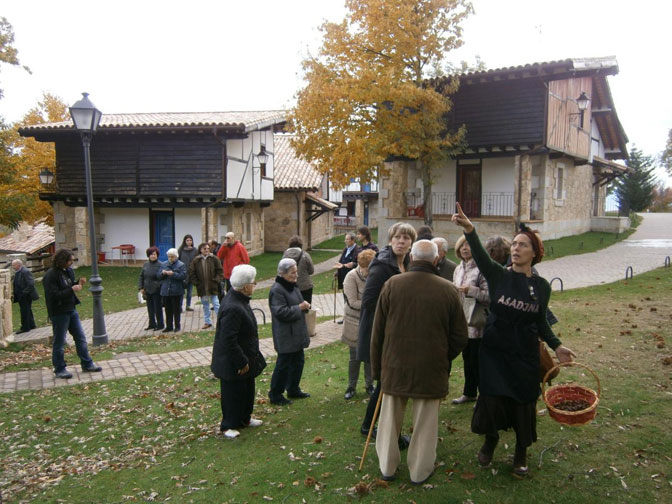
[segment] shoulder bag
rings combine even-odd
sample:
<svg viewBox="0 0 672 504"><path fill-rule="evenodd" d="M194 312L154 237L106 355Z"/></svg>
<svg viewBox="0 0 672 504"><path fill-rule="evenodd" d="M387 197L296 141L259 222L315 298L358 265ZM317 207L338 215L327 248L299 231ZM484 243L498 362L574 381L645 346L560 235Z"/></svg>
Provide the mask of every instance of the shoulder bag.
<svg viewBox="0 0 672 504"><path fill-rule="evenodd" d="M463 308L466 320L469 327L473 327L479 329L485 327L489 311L487 306L478 302L474 297L465 297L463 304Z"/></svg>

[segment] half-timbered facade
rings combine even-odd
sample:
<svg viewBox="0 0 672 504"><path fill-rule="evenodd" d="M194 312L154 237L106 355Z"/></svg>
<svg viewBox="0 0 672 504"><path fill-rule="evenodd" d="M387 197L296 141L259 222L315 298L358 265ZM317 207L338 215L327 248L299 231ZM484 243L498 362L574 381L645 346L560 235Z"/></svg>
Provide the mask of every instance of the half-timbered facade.
<svg viewBox="0 0 672 504"><path fill-rule="evenodd" d="M587 232L595 228L616 230L624 223L617 221L614 229L603 220L606 183L628 169L615 161L627 158L627 138L616 113L607 78L619 72L615 57L565 60L471 73L461 76L459 92L450 96L454 106L447 123L450 130L466 124L466 149L434 170L431 202L436 234L456 239L458 232L449 220L458 200L483 235L511 235L516 221L527 222L542 232L545 239ZM396 161L389 164L390 175L381 180L379 222L383 228L400 219L408 219L420 225L424 214L421 174L415 163ZM589 99L587 110L579 110L577 100L584 93ZM438 78L429 83L439 91L447 82Z"/></svg>
<svg viewBox="0 0 672 504"><path fill-rule="evenodd" d="M256 112L121 114L104 114L91 144L92 181L98 249L109 259L120 259L121 245L134 245L137 259L144 259L144 250L151 245L158 246L163 257L167 249L179 245L185 233L193 235L195 242L214 238L221 242L227 231L234 231L252 255L264 251L263 209L273 200L274 151L273 132L285 123L284 111L261 111ZM57 247L77 248L80 264L89 264L85 179L82 142L70 121L25 127L20 130L20 135L34 137L37 141L54 142L56 151L55 188L39 196L53 204Z"/></svg>

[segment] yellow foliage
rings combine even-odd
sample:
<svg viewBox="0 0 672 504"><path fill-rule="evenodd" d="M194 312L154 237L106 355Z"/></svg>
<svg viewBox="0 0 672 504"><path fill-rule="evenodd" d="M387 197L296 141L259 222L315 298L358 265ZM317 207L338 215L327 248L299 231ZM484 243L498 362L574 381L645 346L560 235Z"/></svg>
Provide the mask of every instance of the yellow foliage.
<svg viewBox="0 0 672 504"><path fill-rule="evenodd" d="M414 159L421 161L427 184L431 184L430 168L460 145L464 131L447 132L446 117L452 106L447 94L457 91L457 81L442 93L424 85L425 74L437 66L449 51L462 45L460 23L472 10L471 4L464 0L346 0L349 11L342 23L326 23L322 25L323 44L317 56L306 59L303 64L307 85L297 94L297 104L290 116L290 127L298 135L292 144L298 153L328 175L336 187L348 184L351 178L358 177L364 181L374 179L384 168L383 161L392 158Z"/></svg>
<svg viewBox="0 0 672 504"><path fill-rule="evenodd" d="M20 136L17 131L20 127L48 122L56 122L66 120L69 116L67 107L61 99L46 92L37 106L29 110L20 121L13 125L12 129L3 131L4 142L7 147L7 175L0 183L0 208L6 208L10 226L16 224L12 221L21 220L32 223L41 218L48 217L48 222L53 223L53 215L51 206L48 202L39 200L39 192L43 190L39 180L39 173L42 169L47 168L54 172L55 156L55 149L52 143L38 142L32 138L25 138Z"/></svg>

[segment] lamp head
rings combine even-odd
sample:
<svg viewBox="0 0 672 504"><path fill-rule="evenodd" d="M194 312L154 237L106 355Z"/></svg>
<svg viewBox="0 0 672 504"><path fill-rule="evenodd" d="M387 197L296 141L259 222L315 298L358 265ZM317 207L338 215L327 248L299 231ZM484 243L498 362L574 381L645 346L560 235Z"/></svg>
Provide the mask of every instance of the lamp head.
<svg viewBox="0 0 672 504"><path fill-rule="evenodd" d="M94 133L99 125L102 116L102 112L96 108L94 104L88 99L88 93L82 93L83 97L73 105L69 109L76 130L82 133Z"/></svg>

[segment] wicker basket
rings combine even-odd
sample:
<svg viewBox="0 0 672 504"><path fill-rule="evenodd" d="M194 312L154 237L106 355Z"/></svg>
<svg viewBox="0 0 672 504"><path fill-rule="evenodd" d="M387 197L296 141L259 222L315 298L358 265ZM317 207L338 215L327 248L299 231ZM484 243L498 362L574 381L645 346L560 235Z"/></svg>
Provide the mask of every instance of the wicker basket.
<svg viewBox="0 0 672 504"><path fill-rule="evenodd" d="M558 364L548 371L542 383L542 396L547 406L549 412L549 416L558 422L567 425L574 426L585 425L595 418L601 392L601 386L600 381L596 374L587 366L574 362L567 362ZM564 366L580 366L588 370L594 377L597 383L597 392L590 388L578 385L573 383L556 385L551 387L547 390L545 388L545 383L547 376L557 368ZM580 411L567 411L555 408L555 405L568 400L585 400L590 406Z"/></svg>

